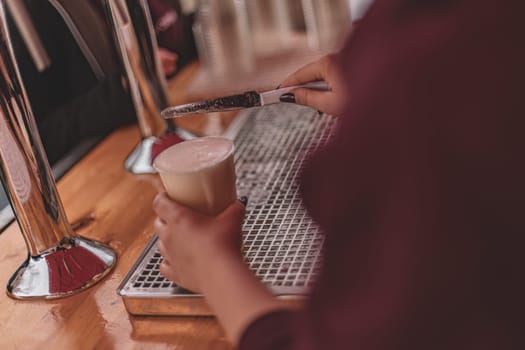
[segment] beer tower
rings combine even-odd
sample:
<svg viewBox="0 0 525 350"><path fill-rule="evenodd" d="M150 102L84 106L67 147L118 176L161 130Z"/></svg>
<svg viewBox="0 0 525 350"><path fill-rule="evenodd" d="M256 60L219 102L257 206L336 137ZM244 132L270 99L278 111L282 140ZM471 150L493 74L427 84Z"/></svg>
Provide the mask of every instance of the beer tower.
<svg viewBox="0 0 525 350"><path fill-rule="evenodd" d="M157 52L158 48L149 8L146 0L103 0L108 22L112 30L118 52L124 67L138 123L141 133L141 141L125 161L125 168L132 173L139 174L156 173L151 164L152 147L155 142L169 142L169 138L187 139L194 137L189 133L177 128L172 120L167 121L161 118L160 111L169 106L166 83Z"/></svg>
<svg viewBox="0 0 525 350"><path fill-rule="evenodd" d="M5 0L0 0L0 147L1 177L18 222L28 250L27 258L10 279L7 286L7 294L16 299L37 298L53 299L72 295L93 285L109 273L116 263L116 254L111 248L98 242L78 236L71 228L60 200L47 158L46 158L35 120L14 58L5 15Z"/></svg>

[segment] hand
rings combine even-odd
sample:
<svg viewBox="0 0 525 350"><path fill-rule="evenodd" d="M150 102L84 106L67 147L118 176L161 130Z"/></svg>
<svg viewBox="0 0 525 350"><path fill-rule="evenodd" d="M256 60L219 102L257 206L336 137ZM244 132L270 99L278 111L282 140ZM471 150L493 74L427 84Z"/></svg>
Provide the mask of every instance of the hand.
<svg viewBox="0 0 525 350"><path fill-rule="evenodd" d="M163 48L159 48L159 51L158 51L162 66L164 73L166 77L170 76L175 73L175 72L177 68L177 62L178 58L177 54L173 52Z"/></svg>
<svg viewBox="0 0 525 350"><path fill-rule="evenodd" d="M195 292L202 292L202 282L214 269L218 260L226 260L237 259L242 265L241 248L241 226L244 215L244 206L237 200L216 217L204 215L181 205L170 199L166 193L159 193L153 203L153 207L158 216L154 224L154 228L159 238L158 248L164 259L160 267L161 274L177 284Z"/></svg>
<svg viewBox="0 0 525 350"><path fill-rule="evenodd" d="M234 344L238 342L244 330L258 317L272 311L290 307L281 301L277 300L243 262L241 255L241 225L244 215L244 207L238 200L233 203L220 214L214 217L201 214L178 204L170 199L165 193L161 193L154 200L153 207L158 216L154 226L159 239L158 247L164 258L160 271L165 277L186 288L204 295L208 304L219 319L230 341Z"/></svg>
<svg viewBox="0 0 525 350"><path fill-rule="evenodd" d="M288 95L280 100L284 102L294 102L299 104L308 106L329 114L336 115L341 114L348 98L347 90L343 80L343 76L338 64L336 55L327 55L318 60L306 65L288 77L281 83L280 87L284 87L302 84L310 82L322 80L326 81L329 87L329 91L319 91L311 89L301 88L295 89Z"/></svg>

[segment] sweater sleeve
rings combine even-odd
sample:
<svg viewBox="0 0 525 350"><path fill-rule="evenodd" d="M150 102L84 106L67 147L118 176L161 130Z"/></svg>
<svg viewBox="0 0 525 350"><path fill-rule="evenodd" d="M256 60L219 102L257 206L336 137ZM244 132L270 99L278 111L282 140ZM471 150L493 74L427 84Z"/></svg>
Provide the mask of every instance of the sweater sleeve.
<svg viewBox="0 0 525 350"><path fill-rule="evenodd" d="M525 127L523 93L525 51L521 45L520 16L525 11L523 2L509 1L495 9L489 1L464 0L460 2L391 0L375 2L342 55L346 81L351 82L349 103L331 143L311 159L303 174L301 186L306 207L327 235L321 273L301 316L292 318L292 314L269 314L254 322L246 331L240 349L375 349L525 349L523 333L523 244L525 196L523 156Z"/></svg>
<svg viewBox="0 0 525 350"><path fill-rule="evenodd" d="M293 335L293 317L296 312L289 310L281 310L268 313L253 321L244 332L239 343L239 350L279 350L290 349L292 345Z"/></svg>

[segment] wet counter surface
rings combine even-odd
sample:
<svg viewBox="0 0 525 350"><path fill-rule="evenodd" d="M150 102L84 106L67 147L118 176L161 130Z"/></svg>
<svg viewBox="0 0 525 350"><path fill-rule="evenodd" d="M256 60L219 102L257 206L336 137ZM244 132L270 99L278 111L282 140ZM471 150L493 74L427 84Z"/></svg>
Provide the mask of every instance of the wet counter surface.
<svg viewBox="0 0 525 350"><path fill-rule="evenodd" d="M26 259L27 251L23 238L16 222L11 224L0 236L0 284L4 291L0 291L0 349L167 349L190 350L211 349L215 350L232 349L216 319L209 317L188 317L132 316L126 311L122 298L116 294L116 290L153 235L153 222L155 218L151 205L156 194L163 189L158 175L135 175L124 171L124 161L140 140L140 133L137 125L116 130L82 159L58 181L57 187L69 221L78 234L108 244L118 253L117 265L107 278L91 288L72 297L50 301L24 301L10 299L5 292L5 287L9 279L21 263ZM266 69L254 79L239 80L227 79L207 83L197 63L187 67L168 83L170 103L174 105L224 95L235 85L235 91L262 90L275 86L286 76L304 64L320 55L316 53L284 59L277 57L287 65L267 63L273 69ZM176 121L179 126L197 135L217 135L223 133L235 116L235 111L218 114L198 115Z"/></svg>
<svg viewBox="0 0 525 350"><path fill-rule="evenodd" d="M116 293L116 289L153 234L152 227L155 216L150 206L154 197L163 187L157 175L134 175L124 170L123 162L141 137L137 126L130 126L116 131L102 142L60 179L58 189L69 220L80 235L109 244L118 253L118 262L112 273L97 285L72 297L52 301L32 300L13 300L6 295L5 286L13 273L26 258L27 250L16 222L10 225L0 236L0 282L4 290L0 294L0 349L231 349L218 322L212 317L136 317L128 314L121 298ZM220 133L232 117L225 116L189 118L184 126L192 131L207 134ZM175 103L185 101L182 88L196 67L191 67L169 85Z"/></svg>

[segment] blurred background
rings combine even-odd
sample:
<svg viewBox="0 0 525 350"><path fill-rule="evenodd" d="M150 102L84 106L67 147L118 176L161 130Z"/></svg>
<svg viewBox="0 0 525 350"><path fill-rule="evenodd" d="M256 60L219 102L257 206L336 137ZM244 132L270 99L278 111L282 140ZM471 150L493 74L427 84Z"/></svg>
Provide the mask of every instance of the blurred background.
<svg viewBox="0 0 525 350"><path fill-rule="evenodd" d="M208 1L182 0L183 8L194 12L193 32L202 69L188 87L188 95L195 98L254 89L274 89L287 75L307 63L325 54L337 51L342 44L343 40L351 31L351 22L363 15L370 2L369 0L280 0L228 0Z"/></svg>
<svg viewBox="0 0 525 350"><path fill-rule="evenodd" d="M351 23L362 17L373 0L147 0L158 46L158 52L168 84L189 65L198 65L187 84L184 99L191 100L250 90L273 89L289 74L305 64L340 48L344 39L351 31ZM46 152L56 179L61 176L108 134L119 127L137 122L136 111L126 81L126 73L119 61L118 40L111 35L111 24L104 9L104 2L113 1L129 5L130 0L62 0L58 1L8 0L8 21L16 57ZM0 190L0 227L4 227L14 218L5 193Z"/></svg>

